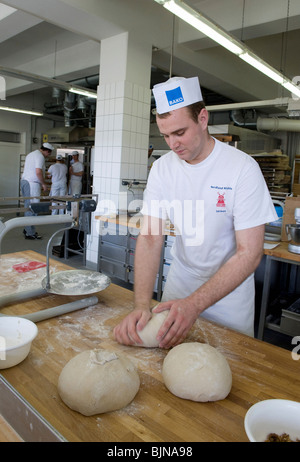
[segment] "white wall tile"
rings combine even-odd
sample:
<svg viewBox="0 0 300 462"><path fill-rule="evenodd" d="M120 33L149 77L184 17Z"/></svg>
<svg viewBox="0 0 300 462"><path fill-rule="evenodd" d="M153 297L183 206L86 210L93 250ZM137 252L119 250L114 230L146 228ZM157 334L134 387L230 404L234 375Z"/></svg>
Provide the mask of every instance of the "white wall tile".
<svg viewBox="0 0 300 462"><path fill-rule="evenodd" d="M133 105L133 100L128 98L124 98L124 104L122 108L125 115L126 114L130 115L134 114Z"/></svg>
<svg viewBox="0 0 300 462"><path fill-rule="evenodd" d="M124 114L123 117L123 129L127 131L130 131L131 129L132 120L132 116L128 115L129 114Z"/></svg>
<svg viewBox="0 0 300 462"><path fill-rule="evenodd" d="M118 147L122 146L122 131L120 130L115 130L113 133L113 145L114 147Z"/></svg>
<svg viewBox="0 0 300 462"><path fill-rule="evenodd" d="M110 99L112 99L116 97L116 84L117 83L114 82L110 83L109 96Z"/></svg>
<svg viewBox="0 0 300 462"><path fill-rule="evenodd" d="M125 82L123 81L118 81L120 82L116 82L116 85L115 98L124 98L125 94Z"/></svg>
<svg viewBox="0 0 300 462"><path fill-rule="evenodd" d="M124 108L125 100L122 98L116 98L115 101L115 114L123 114L124 110Z"/></svg>
<svg viewBox="0 0 300 462"><path fill-rule="evenodd" d="M113 129L116 130L122 130L123 126L123 121L124 117L123 114L116 114L113 116L111 116L113 121ZM125 127L124 128L125 130Z"/></svg>
<svg viewBox="0 0 300 462"><path fill-rule="evenodd" d="M133 84L131 82L127 81L125 83L125 97L132 99L133 95Z"/></svg>
<svg viewBox="0 0 300 462"><path fill-rule="evenodd" d="M112 161L118 163L122 162L121 161L122 155L122 151L121 147L113 147L112 150Z"/></svg>
<svg viewBox="0 0 300 462"><path fill-rule="evenodd" d="M127 131L125 131L123 132L122 141L122 147L130 147L131 145L131 132Z"/></svg>

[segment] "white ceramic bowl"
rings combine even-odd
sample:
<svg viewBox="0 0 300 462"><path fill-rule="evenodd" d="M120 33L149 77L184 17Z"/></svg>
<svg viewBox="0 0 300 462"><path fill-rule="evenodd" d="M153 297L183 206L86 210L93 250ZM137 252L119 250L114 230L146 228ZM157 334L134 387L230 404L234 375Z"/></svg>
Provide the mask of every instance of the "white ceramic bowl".
<svg viewBox="0 0 300 462"><path fill-rule="evenodd" d="M289 435L292 440L300 439L300 403L295 401L280 399L271 399L259 402L254 405L247 411L244 422L245 430L248 437L251 442L261 442L265 441L270 433L275 433L279 435L286 433Z"/></svg>
<svg viewBox="0 0 300 462"><path fill-rule="evenodd" d="M14 317L6 316L0 316L0 369L3 369L11 367L23 361L27 356L30 350L32 341L36 336L38 332L38 329L35 323L24 318L13 316Z"/></svg>

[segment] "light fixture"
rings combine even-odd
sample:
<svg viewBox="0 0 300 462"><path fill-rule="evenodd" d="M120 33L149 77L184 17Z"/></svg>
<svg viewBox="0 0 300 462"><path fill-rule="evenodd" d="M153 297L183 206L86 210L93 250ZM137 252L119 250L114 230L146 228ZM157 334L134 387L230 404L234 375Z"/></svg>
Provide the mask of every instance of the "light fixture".
<svg viewBox="0 0 300 462"><path fill-rule="evenodd" d="M73 87L71 86L69 90L71 93L75 93L80 95L89 97L97 99L97 92L95 92L87 90L81 89L83 88Z"/></svg>
<svg viewBox="0 0 300 462"><path fill-rule="evenodd" d="M242 59L249 64L273 80L282 85L284 81L284 77L281 73L276 71L261 60L252 54L245 52L240 55L241 60Z"/></svg>
<svg viewBox="0 0 300 462"><path fill-rule="evenodd" d="M288 90L294 95L300 98L300 88L280 72L261 59L250 50L246 45L208 18L193 9L180 0L153 0L186 22L194 27L205 35L237 56L262 73L281 85Z"/></svg>
<svg viewBox="0 0 300 462"><path fill-rule="evenodd" d="M76 85L72 85L72 84L58 79L45 77L41 76L17 69L13 69L2 66L0 66L0 75L8 76L23 80L28 80L28 81L52 87L61 89L65 91L68 91L90 97L97 98L97 91L89 90L83 87Z"/></svg>
<svg viewBox="0 0 300 462"><path fill-rule="evenodd" d="M163 5L167 9L174 14L186 22L194 27L207 36L221 45L226 48L233 53L238 55L238 54L242 53L243 49L235 38L226 32L219 26L210 20L194 10L187 5L180 1L170 0L154 0L158 3Z"/></svg>
<svg viewBox="0 0 300 462"><path fill-rule="evenodd" d="M43 116L43 113L41 112L28 110L17 108L10 107L4 106L0 106L0 110L8 111L12 112L28 114L28 115Z"/></svg>

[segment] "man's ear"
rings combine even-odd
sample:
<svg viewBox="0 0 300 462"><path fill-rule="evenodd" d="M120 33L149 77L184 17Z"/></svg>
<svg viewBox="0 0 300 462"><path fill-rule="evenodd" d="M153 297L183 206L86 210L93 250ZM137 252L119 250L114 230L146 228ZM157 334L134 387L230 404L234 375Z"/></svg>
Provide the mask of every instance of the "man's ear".
<svg viewBox="0 0 300 462"><path fill-rule="evenodd" d="M202 127L205 131L207 129L209 118L209 114L206 108L203 108L198 115L198 122Z"/></svg>

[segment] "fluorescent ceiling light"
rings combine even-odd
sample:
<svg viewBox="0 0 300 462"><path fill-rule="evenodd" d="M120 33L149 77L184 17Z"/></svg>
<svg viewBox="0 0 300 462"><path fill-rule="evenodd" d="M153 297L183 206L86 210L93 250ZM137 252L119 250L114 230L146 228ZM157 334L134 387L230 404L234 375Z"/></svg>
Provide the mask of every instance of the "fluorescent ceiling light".
<svg viewBox="0 0 300 462"><path fill-rule="evenodd" d="M86 90L80 88L72 87L68 90L72 93L75 93L81 95L93 98L97 98L97 92Z"/></svg>
<svg viewBox="0 0 300 462"><path fill-rule="evenodd" d="M26 80L47 86L53 87L90 97L97 98L97 91L89 90L84 87L73 85L70 83L53 78L49 78L29 73L25 71L14 69L8 68L0 65L0 75L8 76L23 80Z"/></svg>
<svg viewBox="0 0 300 462"><path fill-rule="evenodd" d="M296 96L300 98L300 88L280 72L258 57L242 42L223 29L218 25L202 14L194 10L190 7L180 0L153 0L168 10L216 42L242 59L250 65L288 90Z"/></svg>
<svg viewBox="0 0 300 462"><path fill-rule="evenodd" d="M198 13L187 5L181 2L177 2L173 0L168 0L163 2L163 3L159 0L154 0L161 4L162 3L165 8L186 22L191 25L210 38L229 50L230 51L235 54L239 54L243 52L243 49L235 38L230 36L227 32L223 31L221 27L214 23L210 20L202 15Z"/></svg>
<svg viewBox="0 0 300 462"><path fill-rule="evenodd" d="M283 83L283 87L284 87L292 93L299 98L300 98L300 88L295 85L295 84L290 81L285 81L287 82Z"/></svg>
<svg viewBox="0 0 300 462"><path fill-rule="evenodd" d="M284 81L284 76L279 72L275 70L269 66L261 60L253 55L246 52L244 53L242 53L239 57L252 66L273 80L282 85Z"/></svg>
<svg viewBox="0 0 300 462"><path fill-rule="evenodd" d="M43 113L41 112L33 111L22 109L10 107L2 106L0 106L0 110L8 111L13 112L28 114L30 115L43 116Z"/></svg>

